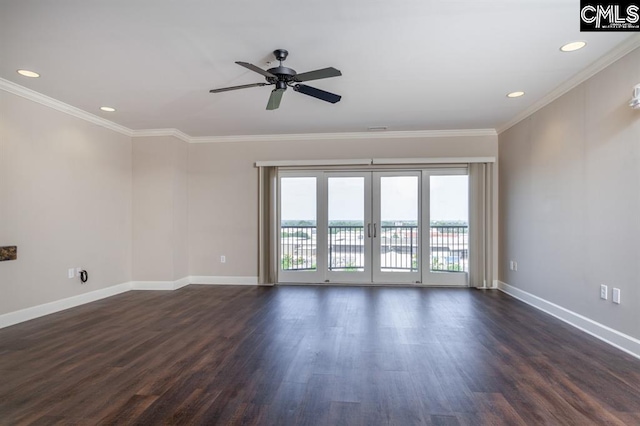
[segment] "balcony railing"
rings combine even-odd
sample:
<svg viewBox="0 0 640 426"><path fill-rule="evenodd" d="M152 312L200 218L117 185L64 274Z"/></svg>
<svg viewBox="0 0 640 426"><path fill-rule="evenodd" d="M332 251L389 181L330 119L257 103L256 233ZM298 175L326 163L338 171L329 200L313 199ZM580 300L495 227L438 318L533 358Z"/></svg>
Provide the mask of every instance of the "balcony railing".
<svg viewBox="0 0 640 426"><path fill-rule="evenodd" d="M418 270L418 230L418 226L382 226L380 231L381 259L381 270L385 272L401 271L414 272Z"/></svg>
<svg viewBox="0 0 640 426"><path fill-rule="evenodd" d="M452 272L468 271L468 226L446 226L438 225L430 227L430 267L431 271ZM418 270L419 237L417 226L383 226L378 230L381 247L381 270L386 271L401 271L410 272ZM328 269L332 271L360 271L364 269L364 242L367 237L364 226L330 226L328 230ZM317 269L316 254L317 228L313 226L281 226L281 269L291 271L313 271Z"/></svg>
<svg viewBox="0 0 640 426"><path fill-rule="evenodd" d="M306 271L316 270L316 226L282 226L280 240L281 270L287 270Z"/></svg>
<svg viewBox="0 0 640 426"><path fill-rule="evenodd" d="M431 251L430 268L432 271L453 272L468 272L468 226L430 226L430 241Z"/></svg>
<svg viewBox="0 0 640 426"><path fill-rule="evenodd" d="M329 256L328 270L332 271L360 271L364 270L364 247L365 231L363 226L329 226L328 242Z"/></svg>

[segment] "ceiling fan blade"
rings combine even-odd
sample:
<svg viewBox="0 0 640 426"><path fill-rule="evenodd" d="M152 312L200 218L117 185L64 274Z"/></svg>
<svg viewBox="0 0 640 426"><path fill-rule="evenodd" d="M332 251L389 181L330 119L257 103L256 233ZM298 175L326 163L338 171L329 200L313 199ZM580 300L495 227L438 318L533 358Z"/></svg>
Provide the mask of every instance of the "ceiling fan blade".
<svg viewBox="0 0 640 426"><path fill-rule="evenodd" d="M259 67L247 62L236 61L235 63L255 72L260 74L266 77L270 77L275 78L276 76L267 71L260 68Z"/></svg>
<svg viewBox="0 0 640 426"><path fill-rule="evenodd" d="M308 72L297 74L294 78L295 81L300 82L308 81L327 78L340 76L342 75L340 71L332 67L327 67L329 68L320 69Z"/></svg>
<svg viewBox="0 0 640 426"><path fill-rule="evenodd" d="M235 90L253 87L258 87L267 85L267 83L256 83L252 84L242 85L216 89L214 89L210 90L210 93L218 93Z"/></svg>
<svg viewBox="0 0 640 426"><path fill-rule="evenodd" d="M301 93L335 104L341 100L341 96L309 86L301 84L294 85L294 90Z"/></svg>
<svg viewBox="0 0 640 426"><path fill-rule="evenodd" d="M279 108L282 97L285 91L285 89L274 89L271 93L266 109L269 110L274 110Z"/></svg>

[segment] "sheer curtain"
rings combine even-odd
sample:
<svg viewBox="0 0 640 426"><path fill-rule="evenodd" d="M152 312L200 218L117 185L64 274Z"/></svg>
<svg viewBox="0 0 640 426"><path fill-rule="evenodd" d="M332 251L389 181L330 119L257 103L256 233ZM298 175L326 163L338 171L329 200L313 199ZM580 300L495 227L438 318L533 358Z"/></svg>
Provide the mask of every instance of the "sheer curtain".
<svg viewBox="0 0 640 426"><path fill-rule="evenodd" d="M259 168L259 247L258 251L259 259L258 285L274 285L277 281L277 269L278 265L277 256L278 251L277 248L278 241L276 233L277 229L276 204L277 206L277 167L265 166Z"/></svg>
<svg viewBox="0 0 640 426"><path fill-rule="evenodd" d="M469 236L469 278L471 287L482 288L491 288L493 284L493 194L493 163L470 163L469 168L469 209L470 213Z"/></svg>

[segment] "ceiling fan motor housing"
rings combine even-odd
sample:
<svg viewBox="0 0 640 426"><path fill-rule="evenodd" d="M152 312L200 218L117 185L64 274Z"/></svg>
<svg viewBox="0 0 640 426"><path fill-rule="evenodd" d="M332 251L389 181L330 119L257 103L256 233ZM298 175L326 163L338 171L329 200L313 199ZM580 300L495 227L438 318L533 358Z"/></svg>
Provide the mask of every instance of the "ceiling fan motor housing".
<svg viewBox="0 0 640 426"><path fill-rule="evenodd" d="M275 84L277 89L286 90L287 84L293 81L297 73L296 71L290 68L282 66L282 61L286 60L288 55L288 51L284 49L276 49L273 53L275 57L281 64L277 67L271 68L267 70L269 73L274 75L276 77L266 77L266 80L271 84Z"/></svg>
<svg viewBox="0 0 640 426"><path fill-rule="evenodd" d="M297 73L293 69L281 66L279 66L266 70L276 77L266 77L267 81L272 84L281 81L286 83L294 81L294 79Z"/></svg>

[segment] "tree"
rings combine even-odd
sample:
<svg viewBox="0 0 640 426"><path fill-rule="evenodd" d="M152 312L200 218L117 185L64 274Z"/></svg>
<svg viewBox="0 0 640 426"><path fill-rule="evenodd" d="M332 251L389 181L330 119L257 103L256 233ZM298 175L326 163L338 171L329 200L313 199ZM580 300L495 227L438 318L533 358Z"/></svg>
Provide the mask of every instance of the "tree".
<svg viewBox="0 0 640 426"><path fill-rule="evenodd" d="M293 256L289 254L287 254L283 256L281 260L281 269L284 270L290 270L293 263Z"/></svg>

